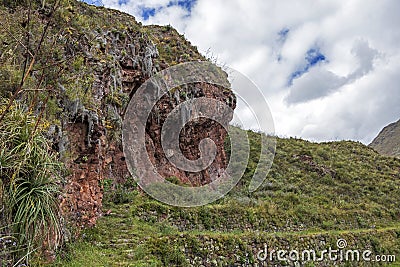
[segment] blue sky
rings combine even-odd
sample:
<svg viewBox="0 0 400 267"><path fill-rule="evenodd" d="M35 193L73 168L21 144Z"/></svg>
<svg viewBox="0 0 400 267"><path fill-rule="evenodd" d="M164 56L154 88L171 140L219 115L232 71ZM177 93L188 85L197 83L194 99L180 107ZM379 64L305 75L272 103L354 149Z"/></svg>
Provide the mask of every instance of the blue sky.
<svg viewBox="0 0 400 267"><path fill-rule="evenodd" d="M293 84L293 80L298 78L309 71L310 68L322 62L326 61L326 57L321 53L319 47L314 47L316 48L310 48L306 53L304 58L304 62L302 64L297 70L292 73L291 74L288 83L289 87Z"/></svg>
<svg viewBox="0 0 400 267"><path fill-rule="evenodd" d="M81 0L84 2L92 5L101 6L103 5L102 0Z"/></svg>
<svg viewBox="0 0 400 267"><path fill-rule="evenodd" d="M141 16L144 20L148 20L151 17L155 15L156 11L156 9L154 8L148 8L144 7L142 8L142 12Z"/></svg>
<svg viewBox="0 0 400 267"><path fill-rule="evenodd" d="M195 4L197 0L180 0L176 1L171 1L169 5L168 6L168 7L172 5L176 5L180 6L185 9L189 11L190 12L194 4Z"/></svg>
<svg viewBox="0 0 400 267"><path fill-rule="evenodd" d="M145 5L141 7L140 7L142 12L141 13L141 18L145 20L147 20L151 17L155 16L156 13L161 11L162 13L162 9L166 8L170 8L174 6L178 6L186 10L190 13L192 8L196 1L197 0L188 0L184 1L170 1L166 6L162 6L157 8L152 7L148 7ZM123 0L125 1L127 0Z"/></svg>
<svg viewBox="0 0 400 267"><path fill-rule="evenodd" d="M253 80L267 97L274 119L277 134L283 136L296 136L315 141L325 141L343 139L358 140L368 144L384 126L400 118L400 51L398 47L400 40L400 0L385 0L377 2L372 0L351 0L347 1L327 0L308 0L300 1L278 0L199 0L195 1L145 0L103 0L104 6L120 10L131 14L144 24L172 25L199 49L203 53L218 59L219 63L235 68ZM248 128L253 125L249 121Z"/></svg>

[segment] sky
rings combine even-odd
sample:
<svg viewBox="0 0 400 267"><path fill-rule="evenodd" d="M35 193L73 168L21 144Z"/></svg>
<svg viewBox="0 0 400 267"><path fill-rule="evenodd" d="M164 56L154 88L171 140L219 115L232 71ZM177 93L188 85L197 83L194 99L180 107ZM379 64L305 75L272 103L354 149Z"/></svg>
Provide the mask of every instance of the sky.
<svg viewBox="0 0 400 267"><path fill-rule="evenodd" d="M268 102L274 120L276 135L283 137L300 137L311 141L356 140L368 145L384 126L400 119L400 7L400 0L305 0L301 1L281 0L101 0L85 0L87 2L127 12L144 24L172 25L204 54L221 64L235 69L250 78L261 90ZM253 127L250 121L247 127Z"/></svg>

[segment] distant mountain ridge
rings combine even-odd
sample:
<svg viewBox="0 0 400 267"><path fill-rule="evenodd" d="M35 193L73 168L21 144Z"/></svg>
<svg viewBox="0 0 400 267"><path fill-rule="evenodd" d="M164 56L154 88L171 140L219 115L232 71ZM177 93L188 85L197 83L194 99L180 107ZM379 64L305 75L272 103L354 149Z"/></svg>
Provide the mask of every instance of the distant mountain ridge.
<svg viewBox="0 0 400 267"><path fill-rule="evenodd" d="M378 152L384 155L399 157L400 157L400 120L397 120L399 121L390 124L382 129L382 130L378 135L371 143L369 146L376 150Z"/></svg>

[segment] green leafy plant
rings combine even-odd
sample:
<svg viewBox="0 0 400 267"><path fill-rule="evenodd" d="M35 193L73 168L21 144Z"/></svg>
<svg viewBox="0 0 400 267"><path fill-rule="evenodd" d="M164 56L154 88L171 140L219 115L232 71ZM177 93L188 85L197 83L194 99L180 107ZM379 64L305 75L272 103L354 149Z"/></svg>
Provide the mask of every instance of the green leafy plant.
<svg viewBox="0 0 400 267"><path fill-rule="evenodd" d="M16 251L29 255L34 249L40 251L40 247L51 250L56 248L62 239L61 230L62 225L58 205L59 186L56 181L60 181L61 166L57 161L56 155L52 153L47 141L41 131L41 126L34 115L26 112L22 105L15 102L0 124L0 170L3 187L2 194L7 220L11 225L11 229L18 238L18 247ZM5 100L0 107L5 105ZM25 261L29 261L28 255Z"/></svg>

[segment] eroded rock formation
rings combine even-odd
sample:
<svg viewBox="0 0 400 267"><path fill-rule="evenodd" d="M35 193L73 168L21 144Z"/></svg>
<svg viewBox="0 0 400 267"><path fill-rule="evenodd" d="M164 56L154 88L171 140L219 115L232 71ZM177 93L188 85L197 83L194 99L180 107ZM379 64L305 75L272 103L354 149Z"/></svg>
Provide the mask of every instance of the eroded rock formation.
<svg viewBox="0 0 400 267"><path fill-rule="evenodd" d="M84 91L83 98L72 99L64 95L59 95L59 102L63 110L61 126L52 132L55 146L59 151L69 171L65 184L65 193L61 202L62 211L79 227L92 226L101 214L104 179L112 180L114 184L123 182L130 174L127 169L121 143L121 130L125 109L130 99L143 82L158 71L180 62L202 59L197 50L172 28L152 26L145 28L138 24L130 16L114 11L115 15L126 19L128 23L117 26L109 26L90 32L80 32L79 41L75 45L69 44L64 49L65 57L81 57L80 62L81 66L75 67L75 71L83 70L94 80L85 88L79 88ZM187 158L193 160L199 157L199 142L206 137L212 139L217 147L217 156L209 168L197 173L186 172L175 167L168 162L160 143L161 128L166 117L176 106L190 98L204 97L211 98L227 103L234 109L237 102L231 91L208 84L193 84L161 98L156 105L157 115L153 112L148 121L146 131L149 156L157 170L164 178L177 177L181 182L195 186L203 185L210 182L210 176L226 167L227 161L223 147L226 134L224 128L232 118L232 114L227 114L224 126L204 118L188 123L179 138L181 150ZM103 10L93 8L89 11L91 16L104 16ZM61 89L65 86L60 84Z"/></svg>
<svg viewBox="0 0 400 267"><path fill-rule="evenodd" d="M146 132L146 136L147 140L146 145L150 159L160 175L165 178L174 177L178 178L180 182L194 186L200 186L211 182L211 176L215 177L225 169L227 165L227 158L224 148L224 144L227 133L223 126L227 127L234 114L229 113L223 114L223 125L204 117L191 121L180 131L180 135L174 138L179 138L180 150L185 157L190 160L196 160L201 157L199 147L200 141L208 138L212 140L217 148L215 160L207 169L199 172L190 172L177 168L169 162L166 156L161 143L161 138L162 128L166 119L177 106L187 100L204 97L217 100L225 103L233 109L235 108L236 104L235 98L232 92L214 85L202 83L198 83L177 91L173 94L167 95L161 98L153 109L152 113L147 123ZM222 112L211 106L206 110L212 114L217 114ZM206 154L212 148L206 148ZM186 112L190 113L191 109Z"/></svg>
<svg viewBox="0 0 400 267"><path fill-rule="evenodd" d="M379 134L374 139L369 146L376 150L378 152L384 155L397 157L400 158L400 120L390 124L383 128Z"/></svg>

